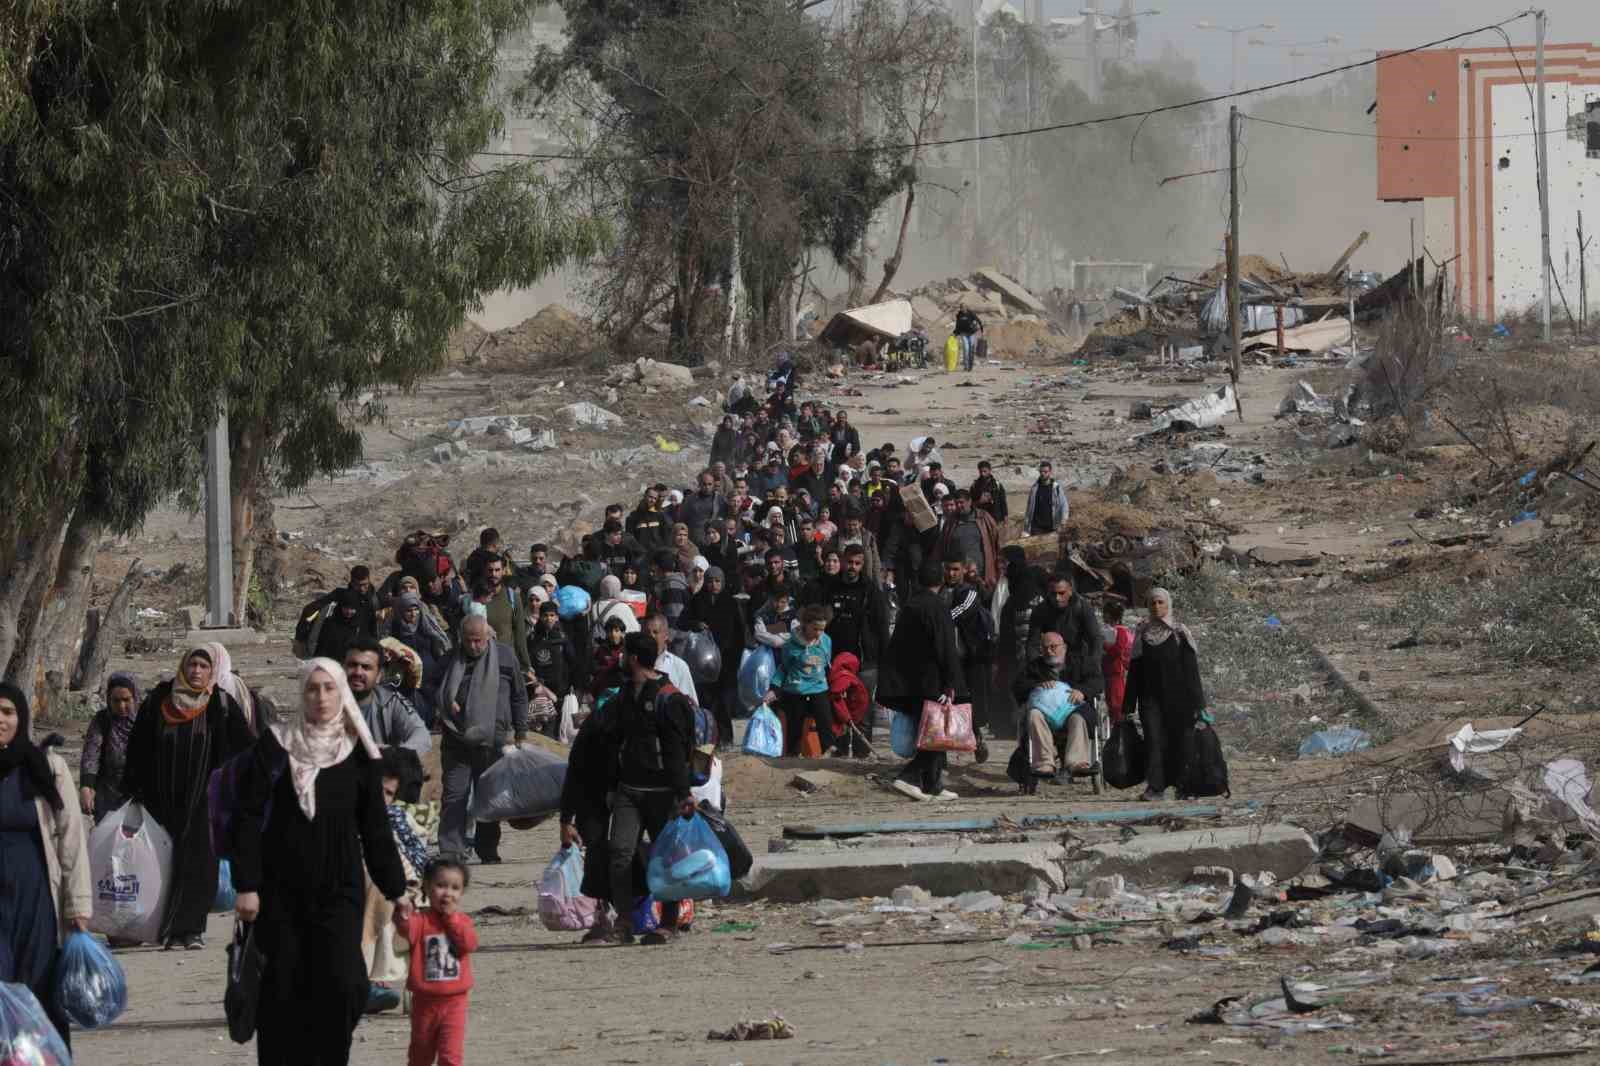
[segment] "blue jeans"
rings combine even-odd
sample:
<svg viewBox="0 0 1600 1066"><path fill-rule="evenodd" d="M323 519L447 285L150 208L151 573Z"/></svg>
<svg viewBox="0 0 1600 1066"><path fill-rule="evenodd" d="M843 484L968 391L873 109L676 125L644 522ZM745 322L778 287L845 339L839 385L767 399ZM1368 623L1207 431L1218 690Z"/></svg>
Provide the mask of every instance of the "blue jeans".
<svg viewBox="0 0 1600 1066"><path fill-rule="evenodd" d="M969 334L967 335L959 335L960 350L963 369L969 373L973 370L977 346L977 335Z"/></svg>

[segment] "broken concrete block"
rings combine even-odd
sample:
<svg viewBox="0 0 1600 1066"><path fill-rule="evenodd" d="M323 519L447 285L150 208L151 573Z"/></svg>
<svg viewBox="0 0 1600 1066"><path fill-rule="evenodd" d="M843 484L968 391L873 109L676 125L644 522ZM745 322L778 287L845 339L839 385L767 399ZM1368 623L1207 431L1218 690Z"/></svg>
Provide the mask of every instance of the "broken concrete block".
<svg viewBox="0 0 1600 1066"><path fill-rule="evenodd" d="M454 455L450 444L438 444L432 450L432 460L437 463L441 464L447 464L453 459Z"/></svg>
<svg viewBox="0 0 1600 1066"><path fill-rule="evenodd" d="M921 295L912 297L911 302L914 319L928 326L937 325L946 317L946 313L940 305L927 297Z"/></svg>
<svg viewBox="0 0 1600 1066"><path fill-rule="evenodd" d="M646 387L666 388L691 387L694 381L692 370L688 367L640 357L634 364L638 374L638 381Z"/></svg>
<svg viewBox="0 0 1600 1066"><path fill-rule="evenodd" d="M1125 888L1124 878L1120 875L1112 875L1090 879L1084 887L1084 895L1089 898L1106 900L1113 899L1122 894Z"/></svg>
<svg viewBox="0 0 1600 1066"><path fill-rule="evenodd" d="M830 852L802 852L758 856L750 873L735 886L736 894L781 901L890 895L896 888L913 884L941 897L979 890L1009 894L1030 891L1059 891L1064 885L1062 866L1065 850L1058 844L1030 843L1024 844L907 847L901 846Z"/></svg>
<svg viewBox="0 0 1600 1066"><path fill-rule="evenodd" d="M1145 884L1182 881L1198 865L1271 872L1280 880L1296 876L1317 857L1318 848L1310 834L1298 827L1282 823L1255 827L1221 828L1136 836L1127 842L1102 844L1087 849L1087 857L1072 865L1068 872L1074 882L1082 883L1120 873L1130 883Z"/></svg>
<svg viewBox="0 0 1600 1066"><path fill-rule="evenodd" d="M968 914L986 913L1002 909L1005 905L1005 900L987 890L966 892L956 897L953 903L954 909L961 913Z"/></svg>
<svg viewBox="0 0 1600 1066"><path fill-rule="evenodd" d="M509 442L514 445L520 445L528 443L532 440L534 435L532 429L522 428L518 428L510 429L507 434Z"/></svg>
<svg viewBox="0 0 1600 1066"><path fill-rule="evenodd" d="M556 448L559 444L553 429L544 429L536 437L532 437L522 444L525 451L542 451Z"/></svg>
<svg viewBox="0 0 1600 1066"><path fill-rule="evenodd" d="M1021 285L1012 279L992 268L982 268L976 272L978 277L1001 292L1006 300L1036 314L1047 314L1047 309L1043 302Z"/></svg>
<svg viewBox="0 0 1600 1066"><path fill-rule="evenodd" d="M823 770L812 770L798 773L789 781L790 786L804 793L815 793L836 785L845 780L845 775L833 771Z"/></svg>
<svg viewBox="0 0 1600 1066"><path fill-rule="evenodd" d="M178 608L178 617L187 630L196 630L201 628L205 625L207 613L207 607L191 605Z"/></svg>
<svg viewBox="0 0 1600 1066"><path fill-rule="evenodd" d="M1328 448L1335 449L1354 445L1359 439L1359 431L1355 426L1344 424L1337 424L1329 428L1325 443Z"/></svg>
<svg viewBox="0 0 1600 1066"><path fill-rule="evenodd" d="M602 429L620 425L624 422L620 416L586 401L580 401L560 408L556 411L576 425Z"/></svg>
<svg viewBox="0 0 1600 1066"><path fill-rule="evenodd" d="M454 456L459 457L466 457L471 451L471 447L463 440L451 441L450 448Z"/></svg>
<svg viewBox="0 0 1600 1066"><path fill-rule="evenodd" d="M893 903L898 906L921 909L932 906L934 899L933 894L917 885L903 885L894 889L890 897Z"/></svg>

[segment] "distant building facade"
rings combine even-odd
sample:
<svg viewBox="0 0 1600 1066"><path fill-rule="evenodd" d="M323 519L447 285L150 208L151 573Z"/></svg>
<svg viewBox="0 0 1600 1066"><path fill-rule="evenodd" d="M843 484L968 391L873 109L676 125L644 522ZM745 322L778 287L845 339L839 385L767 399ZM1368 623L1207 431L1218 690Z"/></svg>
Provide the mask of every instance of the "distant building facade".
<svg viewBox="0 0 1600 1066"><path fill-rule="evenodd" d="M1447 288L1462 314L1485 321L1526 310L1542 297L1542 274L1534 102L1535 53L1533 47L1425 51L1383 60L1377 66L1378 200L1422 203L1422 244L1435 262L1447 263ZM1546 106L1552 266L1576 314L1579 256L1576 234L1579 212L1583 212L1586 233L1600 227L1600 46L1589 44L1546 45Z"/></svg>

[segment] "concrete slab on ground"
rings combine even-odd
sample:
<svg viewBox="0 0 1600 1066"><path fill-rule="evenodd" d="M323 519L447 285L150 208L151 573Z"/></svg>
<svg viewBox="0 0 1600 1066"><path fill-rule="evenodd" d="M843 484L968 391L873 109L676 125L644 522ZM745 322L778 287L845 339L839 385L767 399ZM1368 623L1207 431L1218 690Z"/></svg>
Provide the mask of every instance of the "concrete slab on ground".
<svg viewBox="0 0 1600 1066"><path fill-rule="evenodd" d="M846 851L789 853L758 856L750 873L736 885L735 894L770 900L799 901L827 898L887 897L900 885L917 885L938 896L953 896L967 891L986 890L999 894L1059 890L1065 887L1062 867L1065 851L1060 845L1033 843L936 847L887 847Z"/></svg>
<svg viewBox="0 0 1600 1066"><path fill-rule="evenodd" d="M1293 825L1273 824L1140 835L1124 842L1097 845L1085 850L1067 869L1068 878L1077 885L1091 878L1120 875L1134 884L1182 884L1196 867L1209 866L1225 867L1243 873L1272 872L1280 881L1300 874L1316 857L1319 849L1309 833Z"/></svg>

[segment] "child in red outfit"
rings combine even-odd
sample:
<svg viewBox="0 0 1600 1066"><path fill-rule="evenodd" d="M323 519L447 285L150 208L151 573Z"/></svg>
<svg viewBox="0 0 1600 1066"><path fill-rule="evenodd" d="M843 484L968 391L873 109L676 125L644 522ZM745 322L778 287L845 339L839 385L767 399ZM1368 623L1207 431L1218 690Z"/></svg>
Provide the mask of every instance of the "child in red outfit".
<svg viewBox="0 0 1600 1066"><path fill-rule="evenodd" d="M457 909L470 879L465 865L443 857L429 863L423 878L430 909L425 911L411 910L404 918L397 911L394 922L411 947L407 988L412 994L412 1032L408 1054L409 1066L463 1066L469 990L473 985L470 955L478 949L478 938L470 917Z"/></svg>

